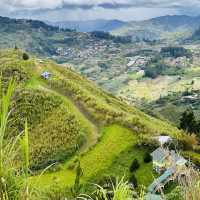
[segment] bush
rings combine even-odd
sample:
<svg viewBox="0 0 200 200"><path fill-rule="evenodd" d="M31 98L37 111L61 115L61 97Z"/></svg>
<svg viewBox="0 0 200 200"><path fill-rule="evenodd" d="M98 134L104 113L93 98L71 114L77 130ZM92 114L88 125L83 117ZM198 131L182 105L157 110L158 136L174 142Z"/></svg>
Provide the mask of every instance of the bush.
<svg viewBox="0 0 200 200"><path fill-rule="evenodd" d="M182 134L180 138L178 140L178 144L180 149L187 150L193 150L198 144L198 139L196 135L194 134Z"/></svg>
<svg viewBox="0 0 200 200"><path fill-rule="evenodd" d="M164 47L162 48L161 49L161 54L166 57L172 57L176 58L185 56L185 57L189 58L193 57L192 56L191 52L183 47Z"/></svg>
<svg viewBox="0 0 200 200"><path fill-rule="evenodd" d="M129 179L129 181L136 189L138 185L137 180L137 179L133 173Z"/></svg>
<svg viewBox="0 0 200 200"><path fill-rule="evenodd" d="M154 151L154 150L160 146L158 141L153 138L150 138L147 136L142 135L144 136L139 136L138 139L138 141L136 145L137 148L140 148L148 150L150 152Z"/></svg>
<svg viewBox="0 0 200 200"><path fill-rule="evenodd" d="M144 162L147 163L151 162L152 161L152 157L151 156L147 151L144 156Z"/></svg>
<svg viewBox="0 0 200 200"><path fill-rule="evenodd" d="M137 159L135 159L132 163L130 167L130 172L134 172L135 171L139 168L139 164Z"/></svg>
<svg viewBox="0 0 200 200"><path fill-rule="evenodd" d="M22 55L23 59L24 60L28 60L29 59L29 55L27 53L23 53L23 57Z"/></svg>

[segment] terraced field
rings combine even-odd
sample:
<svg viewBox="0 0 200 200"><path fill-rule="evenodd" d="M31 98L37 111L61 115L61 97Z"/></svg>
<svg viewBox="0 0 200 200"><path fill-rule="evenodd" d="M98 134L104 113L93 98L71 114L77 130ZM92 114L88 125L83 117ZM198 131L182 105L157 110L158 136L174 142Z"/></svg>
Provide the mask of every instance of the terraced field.
<svg viewBox="0 0 200 200"><path fill-rule="evenodd" d="M130 83L117 94L120 96L130 96L134 99L143 100L141 99L148 101L148 102L157 100L161 97L167 96L169 94L173 92L182 92L188 89L191 90L189 89L199 90L200 88L200 80L199 76L200 72L200 68L198 67L192 67L187 70L184 75L180 77L181 76L160 76L154 79L147 78L143 78L138 80L136 79L129 82ZM195 82L191 85L192 81Z"/></svg>

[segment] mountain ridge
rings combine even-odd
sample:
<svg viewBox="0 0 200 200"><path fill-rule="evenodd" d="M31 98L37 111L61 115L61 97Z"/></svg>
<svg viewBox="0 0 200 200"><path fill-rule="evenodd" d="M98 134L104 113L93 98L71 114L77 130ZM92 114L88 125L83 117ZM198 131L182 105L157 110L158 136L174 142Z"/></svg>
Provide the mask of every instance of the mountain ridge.
<svg viewBox="0 0 200 200"><path fill-rule="evenodd" d="M113 31L112 33L115 35L132 35L135 39L136 37L153 40L158 39L156 40L163 39L164 40L173 38L176 39L186 38L192 34L200 25L200 17L198 16L176 15L165 15L167 16L163 16L141 21L132 21L128 23L120 28ZM179 33L180 37L175 36Z"/></svg>
<svg viewBox="0 0 200 200"><path fill-rule="evenodd" d="M55 26L62 28L66 28L74 30L81 32L85 32L100 31L109 32L121 27L122 26L126 24L126 22L119 20L116 19L112 20L108 20L98 19L96 20L92 20L74 21L62 21L54 22L46 21L47 24Z"/></svg>

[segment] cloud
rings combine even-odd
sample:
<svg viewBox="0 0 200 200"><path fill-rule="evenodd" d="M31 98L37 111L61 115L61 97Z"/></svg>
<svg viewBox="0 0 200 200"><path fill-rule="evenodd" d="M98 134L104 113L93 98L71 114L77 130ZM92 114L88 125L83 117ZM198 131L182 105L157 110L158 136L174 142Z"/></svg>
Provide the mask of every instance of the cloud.
<svg viewBox="0 0 200 200"><path fill-rule="evenodd" d="M123 8L138 7L146 7L171 8L184 8L193 6L193 7L197 6L200 7L200 1L198 0L175 0L177 1L171 0L72 0L21 0L0 0L0 5L14 10L27 9L47 9L68 8L75 8L90 9L94 7L101 7L107 9Z"/></svg>
<svg viewBox="0 0 200 200"><path fill-rule="evenodd" d="M200 8L200 0L0 0L0 14L9 16L14 17L25 17L41 19L61 20L67 18L75 20L81 19L106 18L114 18L126 20L139 20L159 16L169 14L199 14Z"/></svg>

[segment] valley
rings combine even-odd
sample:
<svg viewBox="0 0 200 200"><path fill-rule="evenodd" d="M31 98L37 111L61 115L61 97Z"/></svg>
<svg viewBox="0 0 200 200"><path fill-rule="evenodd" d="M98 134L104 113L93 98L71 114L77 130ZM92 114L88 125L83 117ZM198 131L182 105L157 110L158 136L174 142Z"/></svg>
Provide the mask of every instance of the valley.
<svg viewBox="0 0 200 200"><path fill-rule="evenodd" d="M17 147L15 155L9 169L14 169L11 174L8 169L5 176L18 177L11 183L12 189L17 185L23 188L15 191L23 193L24 189L30 190L30 200L61 200L65 197L75 199L81 194L92 194L96 185L104 187L108 180L115 181L122 178L126 184L132 184L132 191L139 194L141 189L143 196L149 195L148 187L159 175L153 159L152 152L166 147L157 139L170 136L172 142L168 144L171 152L180 151L180 155L191 161L195 169L200 167L199 145L200 109L200 80L199 21L199 17L175 16L165 16L145 21L124 23L117 21L112 21L110 25L105 21L87 22L87 30L80 32L68 28L68 26L77 25L70 22L54 23L61 27L48 25L41 21L5 18L0 16L0 72L2 76L1 100L2 112L8 107L12 112L6 116L10 117L4 129L3 116L0 130L3 134L1 148L6 151L7 145L20 138L18 146L23 142L23 137L27 137L26 168L24 171L24 156ZM176 189L180 186L177 180L173 180L173 184L163 185L163 195L177 194ZM15 89L9 106L5 103L6 95L10 95L9 88L11 79L15 79ZM100 30L90 30L92 26L90 23L98 23ZM9 200L21 200L19 196L15 199L11 190ZM3 186L0 180L0 198ZM15 142L9 152L15 149ZM102 32L103 27L109 32ZM162 167L167 170L167 166Z"/></svg>

